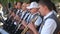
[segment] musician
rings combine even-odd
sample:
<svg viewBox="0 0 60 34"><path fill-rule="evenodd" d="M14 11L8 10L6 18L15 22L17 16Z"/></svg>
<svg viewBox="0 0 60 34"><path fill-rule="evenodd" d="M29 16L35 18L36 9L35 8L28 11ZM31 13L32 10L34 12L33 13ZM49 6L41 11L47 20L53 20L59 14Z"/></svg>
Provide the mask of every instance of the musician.
<svg viewBox="0 0 60 34"><path fill-rule="evenodd" d="M12 34L12 31L15 29L16 26L16 23L15 22L17 22L14 20L14 17L16 17L16 19L20 19L20 18L18 18L18 13L20 13L20 9L21 9L21 2L17 2L17 4L15 5L17 7L10 10L10 13L11 15L9 16L9 19L7 20L8 22L7 22L7 26L4 29L8 30L8 32ZM17 8L19 8L17 9ZM17 17L16 16L17 16ZM6 23L5 24L6 24ZM5 26L5 25L4 26Z"/></svg>
<svg viewBox="0 0 60 34"><path fill-rule="evenodd" d="M56 32L54 33L55 29L56 30L58 21L57 16L54 14L55 10L51 8L53 8L52 2L49 0L40 0L39 5L39 12L40 12L43 17L44 15L43 22L42 21L41 25L39 29L39 33L35 28L34 25L28 27L32 30L33 30L34 34L53 34L53 33L56 34L58 34ZM53 12L53 10L54 10L54 11ZM34 28L31 28L32 27Z"/></svg>
<svg viewBox="0 0 60 34"><path fill-rule="evenodd" d="M30 19L29 20L35 17L36 14L38 17L38 18L36 22L34 23L38 26L37 22L36 24L37 21L39 22L39 20L41 20L40 23L42 20L40 16L39 17L40 13L38 11L38 7L39 9L38 4L37 2L33 2L30 4L31 5L26 8L30 9L31 15Z"/></svg>
<svg viewBox="0 0 60 34"><path fill-rule="evenodd" d="M17 5L17 9L21 9L22 3L23 2L17 2L16 5Z"/></svg>
<svg viewBox="0 0 60 34"><path fill-rule="evenodd" d="M17 10L16 15L17 15L22 12L21 11L22 2L17 2L16 4Z"/></svg>
<svg viewBox="0 0 60 34"><path fill-rule="evenodd" d="M21 2L18 2L15 4L16 8L12 8L10 11L11 16L10 14L9 18L10 20L10 17L14 16L14 12L16 14L18 14L21 8ZM11 17L11 19L12 19L12 18Z"/></svg>
<svg viewBox="0 0 60 34"><path fill-rule="evenodd" d="M27 19L30 13L29 12L26 7L27 7L27 3L24 2L22 5L22 10L21 8L22 15L20 16L21 18L21 23L25 22L27 22ZM20 30L24 29L24 26L22 26L21 25ZM27 23L23 23L25 24Z"/></svg>
<svg viewBox="0 0 60 34"><path fill-rule="evenodd" d="M14 4L13 8L17 9L17 2L15 3Z"/></svg>
<svg viewBox="0 0 60 34"><path fill-rule="evenodd" d="M37 2L33 2L30 4L31 5L26 8L29 9L31 13L29 16L27 20L27 22L22 21L25 22L23 24L26 28L27 24L29 24L34 17L38 16L37 20L34 22L34 24L36 27L36 29L38 25L39 27L39 25L42 21L42 17L41 19L39 12L38 14L38 7L39 9L38 4ZM28 34L30 32L25 33ZM33 28L32 26L31 28ZM30 24L30 26L31 26L31 25Z"/></svg>
<svg viewBox="0 0 60 34"><path fill-rule="evenodd" d="M22 8L18 15L15 16L14 18L17 20L21 19L21 22L19 22L20 24L23 20L26 20L28 15L30 14L28 12L27 10L26 7L27 6L26 3L24 3L22 4ZM18 29L18 26L17 25L18 25L18 22L14 21L14 24L13 25L16 25ZM17 32L19 34L20 32L22 30L20 29L20 31ZM20 12L22 12L21 14ZM19 16L20 18L18 18ZM16 29L13 29L16 30ZM19 29L18 30L19 30Z"/></svg>
<svg viewBox="0 0 60 34"><path fill-rule="evenodd" d="M15 29L15 25L14 20L15 22L14 18L17 14L18 15L19 12L20 14L21 6L22 3L21 2L17 2L15 5L15 8L10 9L13 10L9 12L12 12L10 14L12 15L10 15L8 20L6 21L8 21L7 24L8 24L7 27L4 28L4 29L8 28L6 29L11 33L13 29L14 27Z"/></svg>
<svg viewBox="0 0 60 34"><path fill-rule="evenodd" d="M23 3L22 6L22 12L23 10L22 14L21 19L25 13L24 21L25 19L26 21L26 18L29 14L29 12L26 7L27 7L27 3Z"/></svg>
<svg viewBox="0 0 60 34"><path fill-rule="evenodd" d="M16 13L15 14L16 10L14 9L10 11L12 12L11 15L10 14L7 20L6 20L3 26L3 28L7 31L9 31L11 29L10 26L14 19L12 18L14 18Z"/></svg>
<svg viewBox="0 0 60 34"><path fill-rule="evenodd" d="M18 15L22 20L26 18L25 16L30 15L26 13L28 13L28 12L26 8L27 4L28 3L23 3L22 6L22 8L20 12L23 12L21 14L19 13Z"/></svg>
<svg viewBox="0 0 60 34"><path fill-rule="evenodd" d="M21 19L21 23L23 20L26 20L29 14L26 8L27 4L28 3L23 3L22 5L22 9L21 10L18 15L15 16L15 19L18 19L16 18ZM16 21L14 21L14 25L15 25L18 27L20 26L17 26L18 25ZM20 30L20 31L16 32L19 34L20 32L21 31L21 28L17 30ZM20 14L21 11L23 13ZM21 18L16 17L19 16ZM20 23L20 22L19 21L19 23ZM15 30L15 29L14 28L14 30Z"/></svg>
<svg viewBox="0 0 60 34"><path fill-rule="evenodd" d="M22 12L21 10L22 2L16 2L15 7L17 11L15 11L16 15L14 18L15 19L18 17L16 16L20 16L21 18ZM16 25L16 24L15 23L15 25Z"/></svg>
<svg viewBox="0 0 60 34"><path fill-rule="evenodd" d="M0 17L1 15L4 20L1 22L5 23L3 21L7 19L7 18L4 17L4 14L2 10L3 8L2 4L0 2L0 15L1 13ZM10 34L3 29L3 28L0 28L0 33L3 34Z"/></svg>

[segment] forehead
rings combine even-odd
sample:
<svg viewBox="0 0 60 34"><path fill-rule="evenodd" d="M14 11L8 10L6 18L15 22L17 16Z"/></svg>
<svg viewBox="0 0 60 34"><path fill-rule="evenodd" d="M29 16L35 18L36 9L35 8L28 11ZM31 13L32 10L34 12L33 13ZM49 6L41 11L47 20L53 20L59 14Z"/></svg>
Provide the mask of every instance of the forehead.
<svg viewBox="0 0 60 34"><path fill-rule="evenodd" d="M26 5L28 3L23 3L23 5Z"/></svg>
<svg viewBox="0 0 60 34"><path fill-rule="evenodd" d="M27 4L28 3L23 3L22 6L26 6Z"/></svg>
<svg viewBox="0 0 60 34"><path fill-rule="evenodd" d="M43 7L44 9L45 5L39 4L39 8Z"/></svg>
<svg viewBox="0 0 60 34"><path fill-rule="evenodd" d="M43 6L41 5L39 5L39 8Z"/></svg>
<svg viewBox="0 0 60 34"><path fill-rule="evenodd" d="M22 3L18 2L17 1L17 5Z"/></svg>

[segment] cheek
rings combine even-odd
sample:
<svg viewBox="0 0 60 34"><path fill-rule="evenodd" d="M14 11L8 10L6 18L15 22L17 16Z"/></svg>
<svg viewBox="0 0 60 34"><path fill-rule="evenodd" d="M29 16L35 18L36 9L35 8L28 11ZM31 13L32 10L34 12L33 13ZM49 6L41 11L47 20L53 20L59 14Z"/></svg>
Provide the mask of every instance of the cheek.
<svg viewBox="0 0 60 34"><path fill-rule="evenodd" d="M30 10L30 12L33 12L33 10Z"/></svg>
<svg viewBox="0 0 60 34"><path fill-rule="evenodd" d="M24 8L23 6L23 10L26 10L25 6Z"/></svg>
<svg viewBox="0 0 60 34"><path fill-rule="evenodd" d="M21 8L21 6L17 6L20 8Z"/></svg>
<svg viewBox="0 0 60 34"><path fill-rule="evenodd" d="M17 7L20 8L22 6L18 5Z"/></svg>
<svg viewBox="0 0 60 34"><path fill-rule="evenodd" d="M22 7L25 9L26 9L26 7Z"/></svg>
<svg viewBox="0 0 60 34"><path fill-rule="evenodd" d="M32 9L29 11L33 13L33 9Z"/></svg>
<svg viewBox="0 0 60 34"><path fill-rule="evenodd" d="M42 13L42 9L40 7L39 12Z"/></svg>
<svg viewBox="0 0 60 34"><path fill-rule="evenodd" d="M40 8L39 11L41 14L42 16L44 14L43 9Z"/></svg>
<svg viewBox="0 0 60 34"><path fill-rule="evenodd" d="M24 7L21 8L24 9Z"/></svg>

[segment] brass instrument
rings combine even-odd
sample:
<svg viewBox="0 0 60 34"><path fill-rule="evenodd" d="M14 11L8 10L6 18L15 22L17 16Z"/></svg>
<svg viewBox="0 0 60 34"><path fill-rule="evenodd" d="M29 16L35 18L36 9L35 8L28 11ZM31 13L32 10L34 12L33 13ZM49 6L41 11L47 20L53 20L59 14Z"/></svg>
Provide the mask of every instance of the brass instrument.
<svg viewBox="0 0 60 34"><path fill-rule="evenodd" d="M21 25L21 20L19 20L19 24L15 32L16 33L22 24Z"/></svg>
<svg viewBox="0 0 60 34"><path fill-rule="evenodd" d="M22 30L21 34L25 34L28 30L29 29L28 26L28 24L23 31ZM36 16L35 18L30 21L33 23L37 20L37 18L39 17Z"/></svg>
<svg viewBox="0 0 60 34"><path fill-rule="evenodd" d="M19 19L18 23L18 27L16 28L14 29L16 29L14 33L15 34L21 26L22 24L21 25L22 19Z"/></svg>

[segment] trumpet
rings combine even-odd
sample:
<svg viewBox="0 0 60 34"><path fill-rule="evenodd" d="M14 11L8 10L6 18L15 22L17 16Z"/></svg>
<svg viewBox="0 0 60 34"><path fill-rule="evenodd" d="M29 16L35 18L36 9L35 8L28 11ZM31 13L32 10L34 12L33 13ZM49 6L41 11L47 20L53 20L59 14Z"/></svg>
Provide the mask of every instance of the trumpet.
<svg viewBox="0 0 60 34"><path fill-rule="evenodd" d="M28 30L29 29L28 26L28 24L23 31L22 30L21 34L25 34ZM39 17L36 16L35 18L30 21L33 23L37 20L37 18Z"/></svg>
<svg viewBox="0 0 60 34"><path fill-rule="evenodd" d="M21 20L19 20L19 24L15 32L16 33L21 26L22 24L21 25Z"/></svg>
<svg viewBox="0 0 60 34"><path fill-rule="evenodd" d="M14 29L16 29L14 33L15 34L21 26L22 24L21 25L22 19L19 19L18 23L18 27L16 28Z"/></svg>

